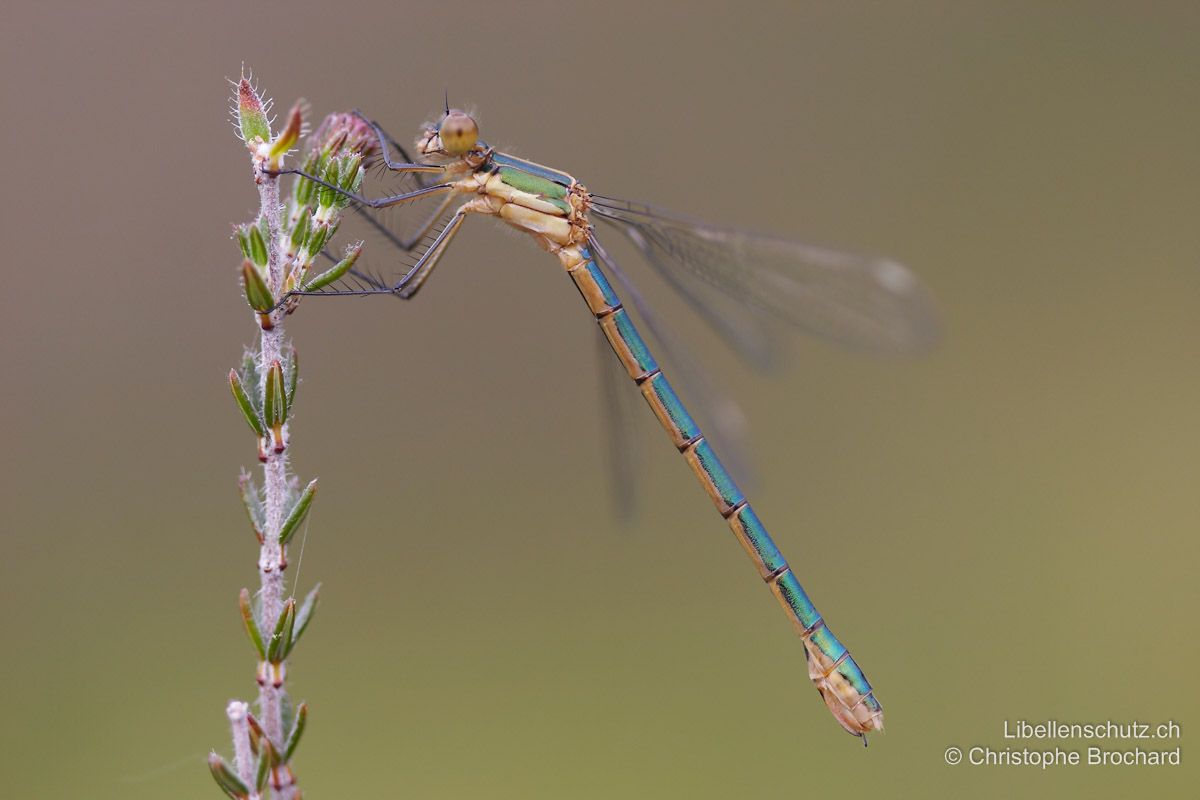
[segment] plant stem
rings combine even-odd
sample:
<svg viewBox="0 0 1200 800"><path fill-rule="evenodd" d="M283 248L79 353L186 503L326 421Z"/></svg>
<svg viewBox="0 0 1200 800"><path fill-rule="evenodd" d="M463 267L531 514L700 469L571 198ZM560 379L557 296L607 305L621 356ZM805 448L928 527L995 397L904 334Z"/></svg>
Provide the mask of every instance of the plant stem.
<svg viewBox="0 0 1200 800"><path fill-rule="evenodd" d="M257 563L260 582L257 605L246 588L239 593L238 606L244 628L258 657L258 714L252 716L247 703L232 700L225 710L231 726L235 759L232 766L214 751L207 760L212 777L225 794L237 800L262 800L269 786L272 800L296 800L300 795L290 763L307 723L307 703L292 707L286 685L286 661L312 619L319 596L319 584L298 603L286 587L287 544L307 515L317 486L315 478L303 488L288 470L289 421L299 377L297 356L284 331L284 318L295 309L295 289L334 282L351 269L363 246L351 243L341 261L315 278L325 283L305 283L317 254L326 253L346 201L341 195L315 191L315 181L300 181L291 187L285 212L278 173L303 136L305 104L299 100L292 106L283 129L272 135L269 100L265 102L245 74L235 84L232 109L238 134L249 150L253 176L260 198L260 213L254 221L234 228L243 259L240 270L245 298L259 329L258 348L244 352L241 368L229 370L229 387L240 414L254 434L263 477L261 491L244 470L238 488L260 547ZM365 172L364 163L376 150L369 126L355 115L331 114L308 142L303 162L313 173L334 176L343 192L357 192Z"/></svg>
<svg viewBox="0 0 1200 800"><path fill-rule="evenodd" d="M263 477L264 529L258 564L260 574L261 628L265 631L272 631L282 609L285 588L284 581L285 557L278 538L287 508L288 493L287 478L287 451L282 446L287 440L287 423L283 428L284 440L264 448ZM267 278L272 295L278 295L282 282L281 245L282 229L280 220L279 177L263 173L262 164L257 164L255 169L262 215L267 221L269 228ZM282 360L285 338L282 308L270 313L271 326L260 330L259 372L264 383L259 390L264 392L271 365ZM260 676L259 704L263 727L268 737L278 745L282 742L283 734L281 700L281 687L268 677Z"/></svg>

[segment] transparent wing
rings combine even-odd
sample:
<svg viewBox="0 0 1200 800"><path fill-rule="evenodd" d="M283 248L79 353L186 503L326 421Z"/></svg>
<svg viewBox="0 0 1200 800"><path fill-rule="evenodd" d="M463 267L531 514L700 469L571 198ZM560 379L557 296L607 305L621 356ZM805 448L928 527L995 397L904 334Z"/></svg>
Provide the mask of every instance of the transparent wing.
<svg viewBox="0 0 1200 800"><path fill-rule="evenodd" d="M699 281L756 311L790 323L814 335L852 348L881 352L918 352L929 349L938 340L940 325L931 297L907 268L894 261L715 226L644 204L594 195L593 215L616 222L661 273L677 272L676 280ZM730 323L710 318L709 322L741 352L747 348L737 340L747 335L745 326L730 331Z"/></svg>
<svg viewBox="0 0 1200 800"><path fill-rule="evenodd" d="M745 488L754 484L753 462L748 451L747 420L740 406L718 387L702 364L668 326L662 325L658 315L616 261L593 234L589 240L589 245L605 273L620 286L621 295L630 303L656 345L655 349L667 364L670 379L706 432L706 436L722 455L726 467ZM626 389L634 391L623 370L617 370ZM608 361L617 364L605 339Z"/></svg>
<svg viewBox="0 0 1200 800"><path fill-rule="evenodd" d="M681 296L692 309L746 362L764 372L773 372L780 363L781 346L778 321L731 298L729 292L720 290L708 282L692 280L688 274L678 268L634 226L601 217L600 219L618 229L642 254L647 262L665 283Z"/></svg>
<svg viewBox="0 0 1200 800"><path fill-rule="evenodd" d="M639 460L636 453L640 437L634 432L642 413L636 406L638 399L625 371L613 354L610 345L597 325L595 334L597 365L600 372L602 426L611 498L616 516L623 525L630 526L637 515L638 503Z"/></svg>

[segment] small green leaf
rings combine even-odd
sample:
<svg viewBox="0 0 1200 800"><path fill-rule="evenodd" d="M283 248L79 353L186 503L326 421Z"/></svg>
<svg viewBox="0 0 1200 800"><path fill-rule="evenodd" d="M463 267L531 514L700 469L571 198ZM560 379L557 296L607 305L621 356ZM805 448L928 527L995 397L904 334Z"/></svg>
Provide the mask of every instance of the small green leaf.
<svg viewBox="0 0 1200 800"><path fill-rule="evenodd" d="M260 744L265 735L259 722L251 713L247 713L247 721L249 725L250 743L252 752L257 755L260 751Z"/></svg>
<svg viewBox="0 0 1200 800"><path fill-rule="evenodd" d="M296 500L280 528L279 539L281 545L286 545L304 520L310 508L317 486L317 479L313 479L306 487Z"/></svg>
<svg viewBox="0 0 1200 800"><path fill-rule="evenodd" d="M257 793L261 796L265 793L271 773L269 753L265 749L259 755L257 760L255 784Z"/></svg>
<svg viewBox="0 0 1200 800"><path fill-rule="evenodd" d="M293 645L298 642L306 630L319 601L319 596L320 584L319 584L307 594L296 615L295 627L293 637Z"/></svg>
<svg viewBox="0 0 1200 800"><path fill-rule="evenodd" d="M344 276L355 264L362 251L363 243L359 242L347 248L345 257L334 266L305 283L303 289L307 291L313 291L329 285Z"/></svg>
<svg viewBox="0 0 1200 800"><path fill-rule="evenodd" d="M269 252L264 235L259 226L253 225L247 227L247 242L249 249L249 257L260 270L267 267L269 256Z"/></svg>
<svg viewBox="0 0 1200 800"><path fill-rule="evenodd" d="M298 385L298 356L294 347L289 345L288 351L286 357L284 374L286 387L287 403L289 409L293 408L295 396Z"/></svg>
<svg viewBox="0 0 1200 800"><path fill-rule="evenodd" d="M259 271L250 260L246 259L242 263L242 273L243 285L246 299L251 308L263 315L275 306L275 301L267 285Z"/></svg>
<svg viewBox="0 0 1200 800"><path fill-rule="evenodd" d="M246 259L251 259L251 253L250 244L248 235L249 225L241 225L234 228L236 238L241 252Z"/></svg>
<svg viewBox="0 0 1200 800"><path fill-rule="evenodd" d="M273 432L275 436L275 447L277 452L282 451L284 446L282 438L282 426L288 418L287 396L281 362L275 359L267 372L264 396L264 422Z"/></svg>
<svg viewBox="0 0 1200 800"><path fill-rule="evenodd" d="M268 117L264 104L247 77L242 77L238 85L238 102L237 111L239 127L242 138L247 144L253 143L255 139L265 142L270 141L271 136Z"/></svg>
<svg viewBox="0 0 1200 800"><path fill-rule="evenodd" d="M240 779L226 762L217 753L211 753L208 759L210 770L218 786L231 798L235 800L244 800L250 795L250 789Z"/></svg>
<svg viewBox="0 0 1200 800"><path fill-rule="evenodd" d="M340 218L335 217L327 223L327 227L324 244L328 244L337 232L341 223Z"/></svg>
<svg viewBox="0 0 1200 800"><path fill-rule="evenodd" d="M279 694L281 725L282 730L290 731L294 725L295 721L295 711L290 694L286 690L281 688Z"/></svg>
<svg viewBox="0 0 1200 800"><path fill-rule="evenodd" d="M312 215L307 206L303 206L300 218L292 230L290 238L290 251L292 254L299 253L309 235L311 228Z"/></svg>
<svg viewBox="0 0 1200 800"><path fill-rule="evenodd" d="M254 433L260 438L265 435L265 429L246 392L240 376L232 368L229 373L229 381L233 396L246 421Z"/></svg>
<svg viewBox="0 0 1200 800"><path fill-rule="evenodd" d="M275 407L275 396L272 390L272 383L270 379L270 371L264 384L264 390L263 413L265 423L268 427L272 427L276 416Z"/></svg>
<svg viewBox="0 0 1200 800"><path fill-rule="evenodd" d="M318 183L317 190L318 204L324 208L334 207L338 202L340 196L334 188ZM334 158L327 161L324 171L320 176L325 182L337 186L340 180L339 159Z"/></svg>
<svg viewBox="0 0 1200 800"><path fill-rule="evenodd" d="M268 758L269 764L271 768L277 767L283 763L280 757L280 754L274 744L269 738L264 736L263 741L263 752Z"/></svg>
<svg viewBox="0 0 1200 800"><path fill-rule="evenodd" d="M248 348L244 348L242 356L242 360L239 372L245 384L252 385L256 385L260 382L259 369L259 353L254 349Z"/></svg>
<svg viewBox="0 0 1200 800"><path fill-rule="evenodd" d="M279 752L266 736L263 736L261 752L256 769L256 787L260 795L264 794L272 772L278 766L282 763Z"/></svg>
<svg viewBox="0 0 1200 800"><path fill-rule="evenodd" d="M273 664L281 663L285 659L291 644L296 612L296 605L294 599L290 599L284 604L267 649L267 660Z"/></svg>
<svg viewBox="0 0 1200 800"><path fill-rule="evenodd" d="M347 140L349 135L349 129L344 126L339 126L322 144L321 153L324 159L329 159L343 147Z"/></svg>
<svg viewBox="0 0 1200 800"><path fill-rule="evenodd" d="M296 707L295 721L291 728L286 740L283 756L283 763L289 763L304 732L307 720L307 706L305 702Z"/></svg>
<svg viewBox="0 0 1200 800"><path fill-rule="evenodd" d="M277 400L275 409L278 417L278 424L282 425L290 418L290 408L288 400L289 395L281 361L277 360L272 363L272 367L268 375L269 382L273 384Z"/></svg>
<svg viewBox="0 0 1200 800"><path fill-rule="evenodd" d="M266 649L262 640L260 631L256 621L249 591L244 587L239 594L239 606L245 629L260 658L266 659Z"/></svg>
<svg viewBox="0 0 1200 800"><path fill-rule="evenodd" d="M322 250L325 244L332 236L334 231L328 223L317 223L312 226L307 239L304 245L304 251L310 255L318 253Z"/></svg>
<svg viewBox="0 0 1200 800"><path fill-rule="evenodd" d="M265 515L259 497L257 488L254 483L251 474L242 469L238 482L240 495L255 534L261 541L263 528L265 527Z"/></svg>
<svg viewBox="0 0 1200 800"><path fill-rule="evenodd" d="M297 208L310 205L313 201L317 185L310 180L301 178L296 181L294 188L294 200ZM311 175L319 174L322 168L320 152L311 152L303 164L302 171Z"/></svg>
<svg viewBox="0 0 1200 800"><path fill-rule="evenodd" d="M344 157L340 166L341 178L338 185L345 190L349 192L355 192L361 183L362 176L361 172L362 156L356 153Z"/></svg>
<svg viewBox="0 0 1200 800"><path fill-rule="evenodd" d="M265 214L258 218L256 224L260 235L264 242L269 242L272 238L269 221Z"/></svg>
<svg viewBox="0 0 1200 800"><path fill-rule="evenodd" d="M243 350L243 358L238 373L244 387L259 387L261 383L261 377L259 369L259 356L257 352L248 348ZM261 391L246 392L255 411L261 417Z"/></svg>
<svg viewBox="0 0 1200 800"><path fill-rule="evenodd" d="M273 770L282 763L279 752L265 735L262 739L261 753L257 764L256 775L256 787L260 795L264 794L266 788Z"/></svg>

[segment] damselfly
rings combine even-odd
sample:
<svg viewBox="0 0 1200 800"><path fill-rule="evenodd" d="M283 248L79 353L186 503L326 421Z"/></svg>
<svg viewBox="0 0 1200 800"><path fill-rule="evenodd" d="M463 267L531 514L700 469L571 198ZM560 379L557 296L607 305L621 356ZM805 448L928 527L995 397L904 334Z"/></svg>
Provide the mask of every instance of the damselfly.
<svg viewBox="0 0 1200 800"><path fill-rule="evenodd" d="M702 311L712 309L713 296L733 298L757 312L844 344L867 349L900 351L921 349L936 339L937 319L928 296L907 269L897 263L710 225L644 204L628 202L590 192L571 175L495 150L480 139L474 118L448 106L440 121L422 129L417 143L418 163L373 121L359 117L374 132L386 169L413 182L408 190L371 200L299 169L286 170L348 197L387 241L409 255L394 280L352 269L345 282L313 292L294 291L288 299L308 294L416 296L466 220L472 214L496 217L530 236L543 249L555 255L573 281L616 356L794 624L804 645L809 675L834 717L848 732L861 737L884 726L882 708L861 669L825 623L760 520L667 379L605 273L631 292L633 287L598 238L593 221L605 223L623 234L660 274ZM408 238L374 217L371 212L432 196L438 205ZM739 349L751 348L742 330L718 314L708 314L708 321ZM630 294L635 309L645 319L640 295Z"/></svg>

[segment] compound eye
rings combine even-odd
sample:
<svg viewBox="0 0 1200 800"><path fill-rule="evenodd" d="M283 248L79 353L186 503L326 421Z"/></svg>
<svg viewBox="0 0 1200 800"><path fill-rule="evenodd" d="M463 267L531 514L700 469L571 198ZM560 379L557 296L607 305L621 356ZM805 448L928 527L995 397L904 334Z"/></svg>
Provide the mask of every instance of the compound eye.
<svg viewBox="0 0 1200 800"><path fill-rule="evenodd" d="M444 118L439 127L439 134L443 150L448 154L454 156L461 156L470 151L476 144L478 140L478 126L472 117L462 111L452 110Z"/></svg>

